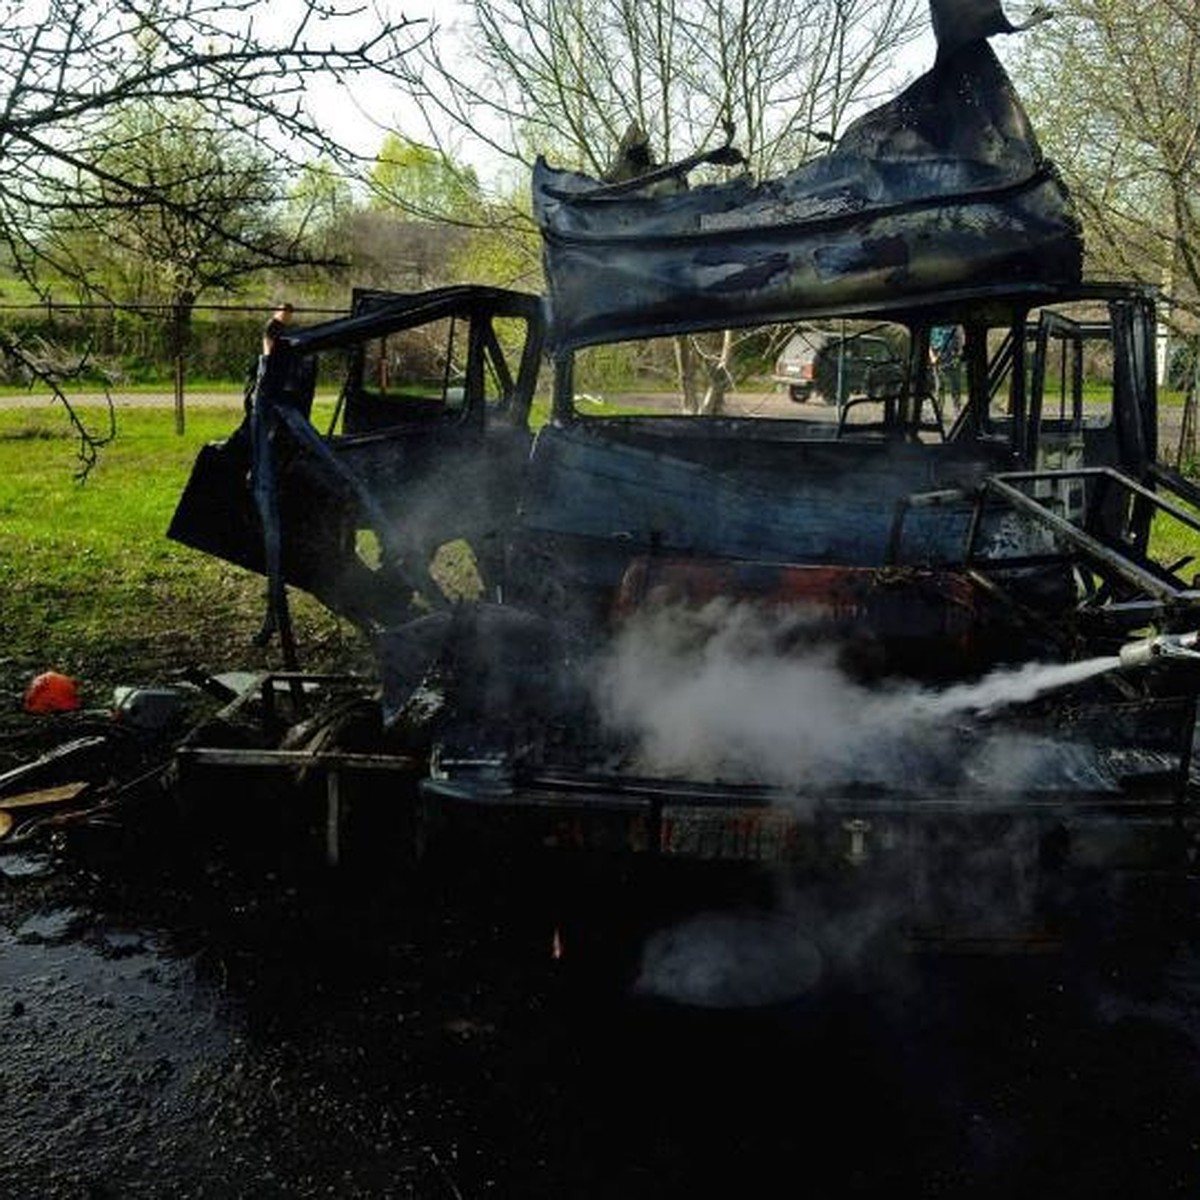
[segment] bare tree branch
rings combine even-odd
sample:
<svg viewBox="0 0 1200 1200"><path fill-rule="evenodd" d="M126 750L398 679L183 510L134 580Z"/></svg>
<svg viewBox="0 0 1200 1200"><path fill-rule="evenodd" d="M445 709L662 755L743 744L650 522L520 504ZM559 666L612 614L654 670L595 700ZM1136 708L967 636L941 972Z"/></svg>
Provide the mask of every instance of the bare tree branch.
<svg viewBox="0 0 1200 1200"><path fill-rule="evenodd" d="M54 291L103 294L112 282L97 271L100 255L141 254L160 271L162 288L176 301L191 304L202 288L228 285L251 271L305 260L297 240L268 217L280 201L288 173L318 158L346 176L359 174L365 157L340 141L311 101L312 85L331 78L348 87L362 80L402 93L410 73L402 68L404 56L422 47L430 33L428 22L387 18L361 0L119 0L83 5L73 0L0 0L5 36L0 52L0 249L6 270L43 298ZM85 470L110 434L89 432L65 399L72 368L9 339L0 351L55 391L80 435Z"/></svg>
<svg viewBox="0 0 1200 1200"><path fill-rule="evenodd" d="M633 121L649 133L660 157L670 159L713 143L730 122L737 128L739 144L759 173L766 174L799 164L814 153L817 133L835 137L856 109L876 99L897 52L925 23L923 0L648 0L600 0L477 0L472 4L469 49L450 58L438 36L431 37L404 60L415 100L431 130L448 123L468 131L498 154L527 167L539 152L561 164L600 174L625 128Z"/></svg>
<svg viewBox="0 0 1200 1200"><path fill-rule="evenodd" d="M428 25L415 21L364 20L370 9L336 0L296 0L291 21L268 29L281 8L244 0L187 0L166 4L150 0L124 0L112 5L79 5L68 0L29 5L9 0L3 6L7 49L0 50L0 235L30 280L37 280L42 267L56 274L65 264L44 260L46 235L64 212L77 212L81 204L159 203L168 208L179 205L177 180L156 184L143 178L133 190L108 169L113 114L142 104L169 117L182 106L203 114L211 127L250 135L269 148L280 164L297 166L315 155L353 171L363 158L327 132L321 114L309 111L306 92L313 81L331 76L348 83L358 78L404 86L403 58L429 35ZM220 225L211 213L201 216L219 235ZM81 185L97 186L82 200ZM348 40L336 40L343 26Z"/></svg>
<svg viewBox="0 0 1200 1200"><path fill-rule="evenodd" d="M1083 221L1090 273L1123 274L1163 288L1169 302L1161 311L1180 333L1195 334L1200 325L1200 147L1200 10L1189 0L1062 0L1055 17L1028 37L1025 55L1011 67L1038 122L1047 151L1058 162L1076 198Z"/></svg>

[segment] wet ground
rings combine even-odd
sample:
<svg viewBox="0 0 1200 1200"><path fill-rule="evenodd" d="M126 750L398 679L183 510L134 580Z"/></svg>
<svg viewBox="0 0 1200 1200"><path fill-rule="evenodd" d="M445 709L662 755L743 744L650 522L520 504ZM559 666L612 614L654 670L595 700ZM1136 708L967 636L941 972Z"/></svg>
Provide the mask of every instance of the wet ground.
<svg viewBox="0 0 1200 1200"><path fill-rule="evenodd" d="M505 927L510 906L481 887L436 894L394 874L286 864L246 843L236 872L209 853L98 827L92 839L18 844L0 852L0 1107L5 1151L0 1195L16 1197L669 1197L698 1196L1147 1197L1200 1195L1200 949L1183 942L1163 965L1138 959L857 957L831 966L826 948L801 938L773 990L757 990L738 976L764 965L736 914L709 914L707 975L675 970L672 996L611 992Z"/></svg>

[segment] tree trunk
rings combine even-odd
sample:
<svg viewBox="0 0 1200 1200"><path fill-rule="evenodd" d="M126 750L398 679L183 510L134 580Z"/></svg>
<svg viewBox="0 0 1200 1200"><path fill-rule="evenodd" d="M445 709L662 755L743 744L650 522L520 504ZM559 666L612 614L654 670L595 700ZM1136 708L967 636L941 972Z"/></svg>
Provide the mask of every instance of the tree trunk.
<svg viewBox="0 0 1200 1200"><path fill-rule="evenodd" d="M699 411L705 415L720 415L724 413L726 395L732 389L733 381L731 366L734 341L732 329L723 331L720 351L718 355L704 360L707 373L707 380L705 394Z"/></svg>
<svg viewBox="0 0 1200 1200"><path fill-rule="evenodd" d="M677 336L674 341L676 363L681 399L681 411L687 415L696 415L700 410L700 400L697 376L697 361L699 357L694 346L688 337Z"/></svg>
<svg viewBox="0 0 1200 1200"><path fill-rule="evenodd" d="M1191 340L1191 368L1186 386L1179 441L1176 450L1175 469L1189 473L1194 471L1197 457L1197 406L1200 399L1200 337Z"/></svg>
<svg viewBox="0 0 1200 1200"><path fill-rule="evenodd" d="M185 431L184 383L186 374L186 358L190 340L190 321L196 297L193 293L186 291L176 295L172 309L172 342L174 389L175 427L177 435L182 435Z"/></svg>

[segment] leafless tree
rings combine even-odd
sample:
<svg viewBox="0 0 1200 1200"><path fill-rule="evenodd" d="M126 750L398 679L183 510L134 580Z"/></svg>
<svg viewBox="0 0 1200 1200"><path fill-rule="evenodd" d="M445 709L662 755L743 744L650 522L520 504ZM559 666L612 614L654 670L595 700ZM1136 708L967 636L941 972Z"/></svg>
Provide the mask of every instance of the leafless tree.
<svg viewBox="0 0 1200 1200"><path fill-rule="evenodd" d="M403 61L431 134L448 127L470 132L500 156L529 166L537 153L599 175L631 122L646 130L661 159L671 159L720 139L727 124L735 126L738 143L756 171L767 174L810 157L823 141L836 137L854 111L881 94L898 49L918 33L925 19L923 0L592 0L476 0L463 6L470 16L453 43L436 34Z"/></svg>
<svg viewBox="0 0 1200 1200"><path fill-rule="evenodd" d="M1075 196L1082 223L1090 274L1134 278L1163 290L1160 317L1171 333L1158 347L1170 364L1170 340L1190 345L1187 398L1177 460L1195 457L1200 356L1200 10L1193 0L1061 0L1054 17L1029 39L1028 53L1011 67L1050 154L1057 162Z"/></svg>
<svg viewBox="0 0 1200 1200"><path fill-rule="evenodd" d="M1076 199L1083 224L1090 272L1134 277L1165 289L1175 326L1194 331L1200 316L1200 10L1192 0L1062 0L1053 19L1027 38L1024 56L1010 65L1047 150L1061 168Z"/></svg>
<svg viewBox="0 0 1200 1200"><path fill-rule="evenodd" d="M348 89L364 78L404 86L403 54L419 46L426 32L422 22L383 19L355 0L291 0L286 4L241 0L116 0L110 4L80 4L72 0L0 0L5 36L0 52L0 253L9 272L42 297L53 287L88 295L98 280L62 233L85 220L103 229L106 217L127 218L135 210L150 210L207 241L281 259L287 251L246 223L244 206L213 203L211 193L191 185L205 169L199 149L193 162L181 155L159 170L132 171L117 142L127 113L150 112L165 128L186 132L185 121L201 125L218 144L223 134L251 140L271 155L279 169L319 158L351 169L355 154L327 133L322 113L311 109L307 92L314 80L333 78ZM108 434L92 434L67 400L62 376L49 359L8 338L0 340L0 350L53 389L63 401L80 436L80 454L85 472Z"/></svg>
<svg viewBox="0 0 1200 1200"><path fill-rule="evenodd" d="M926 18L923 0L562 0L475 0L463 7L470 15L454 44L436 35L404 61L430 136L447 127L470 133L498 156L527 168L539 153L556 164L603 176L623 135L633 124L645 132L657 162L670 161L721 142L731 128L751 170L764 177L801 164L835 140L853 115L882 94L899 48L918 33ZM729 380L734 338L726 335L716 347L678 346L685 408L718 408Z"/></svg>

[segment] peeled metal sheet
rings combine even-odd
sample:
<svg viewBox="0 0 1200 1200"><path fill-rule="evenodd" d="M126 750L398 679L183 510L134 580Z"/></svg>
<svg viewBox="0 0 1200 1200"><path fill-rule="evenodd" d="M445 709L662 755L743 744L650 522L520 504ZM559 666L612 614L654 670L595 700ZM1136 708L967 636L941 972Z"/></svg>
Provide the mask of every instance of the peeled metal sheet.
<svg viewBox="0 0 1200 1200"><path fill-rule="evenodd" d="M614 185L538 161L533 174L533 207L543 238L551 343L561 349L631 336L661 335L698 327L793 317L813 308L830 309L935 295L942 290L988 284L1061 286L1081 280L1082 240L1070 197L1053 164L1045 159L1013 86L986 40L977 40L939 57L933 68L898 96L854 122L831 151L778 178L752 182L745 175L728 182L669 189Z"/></svg>

